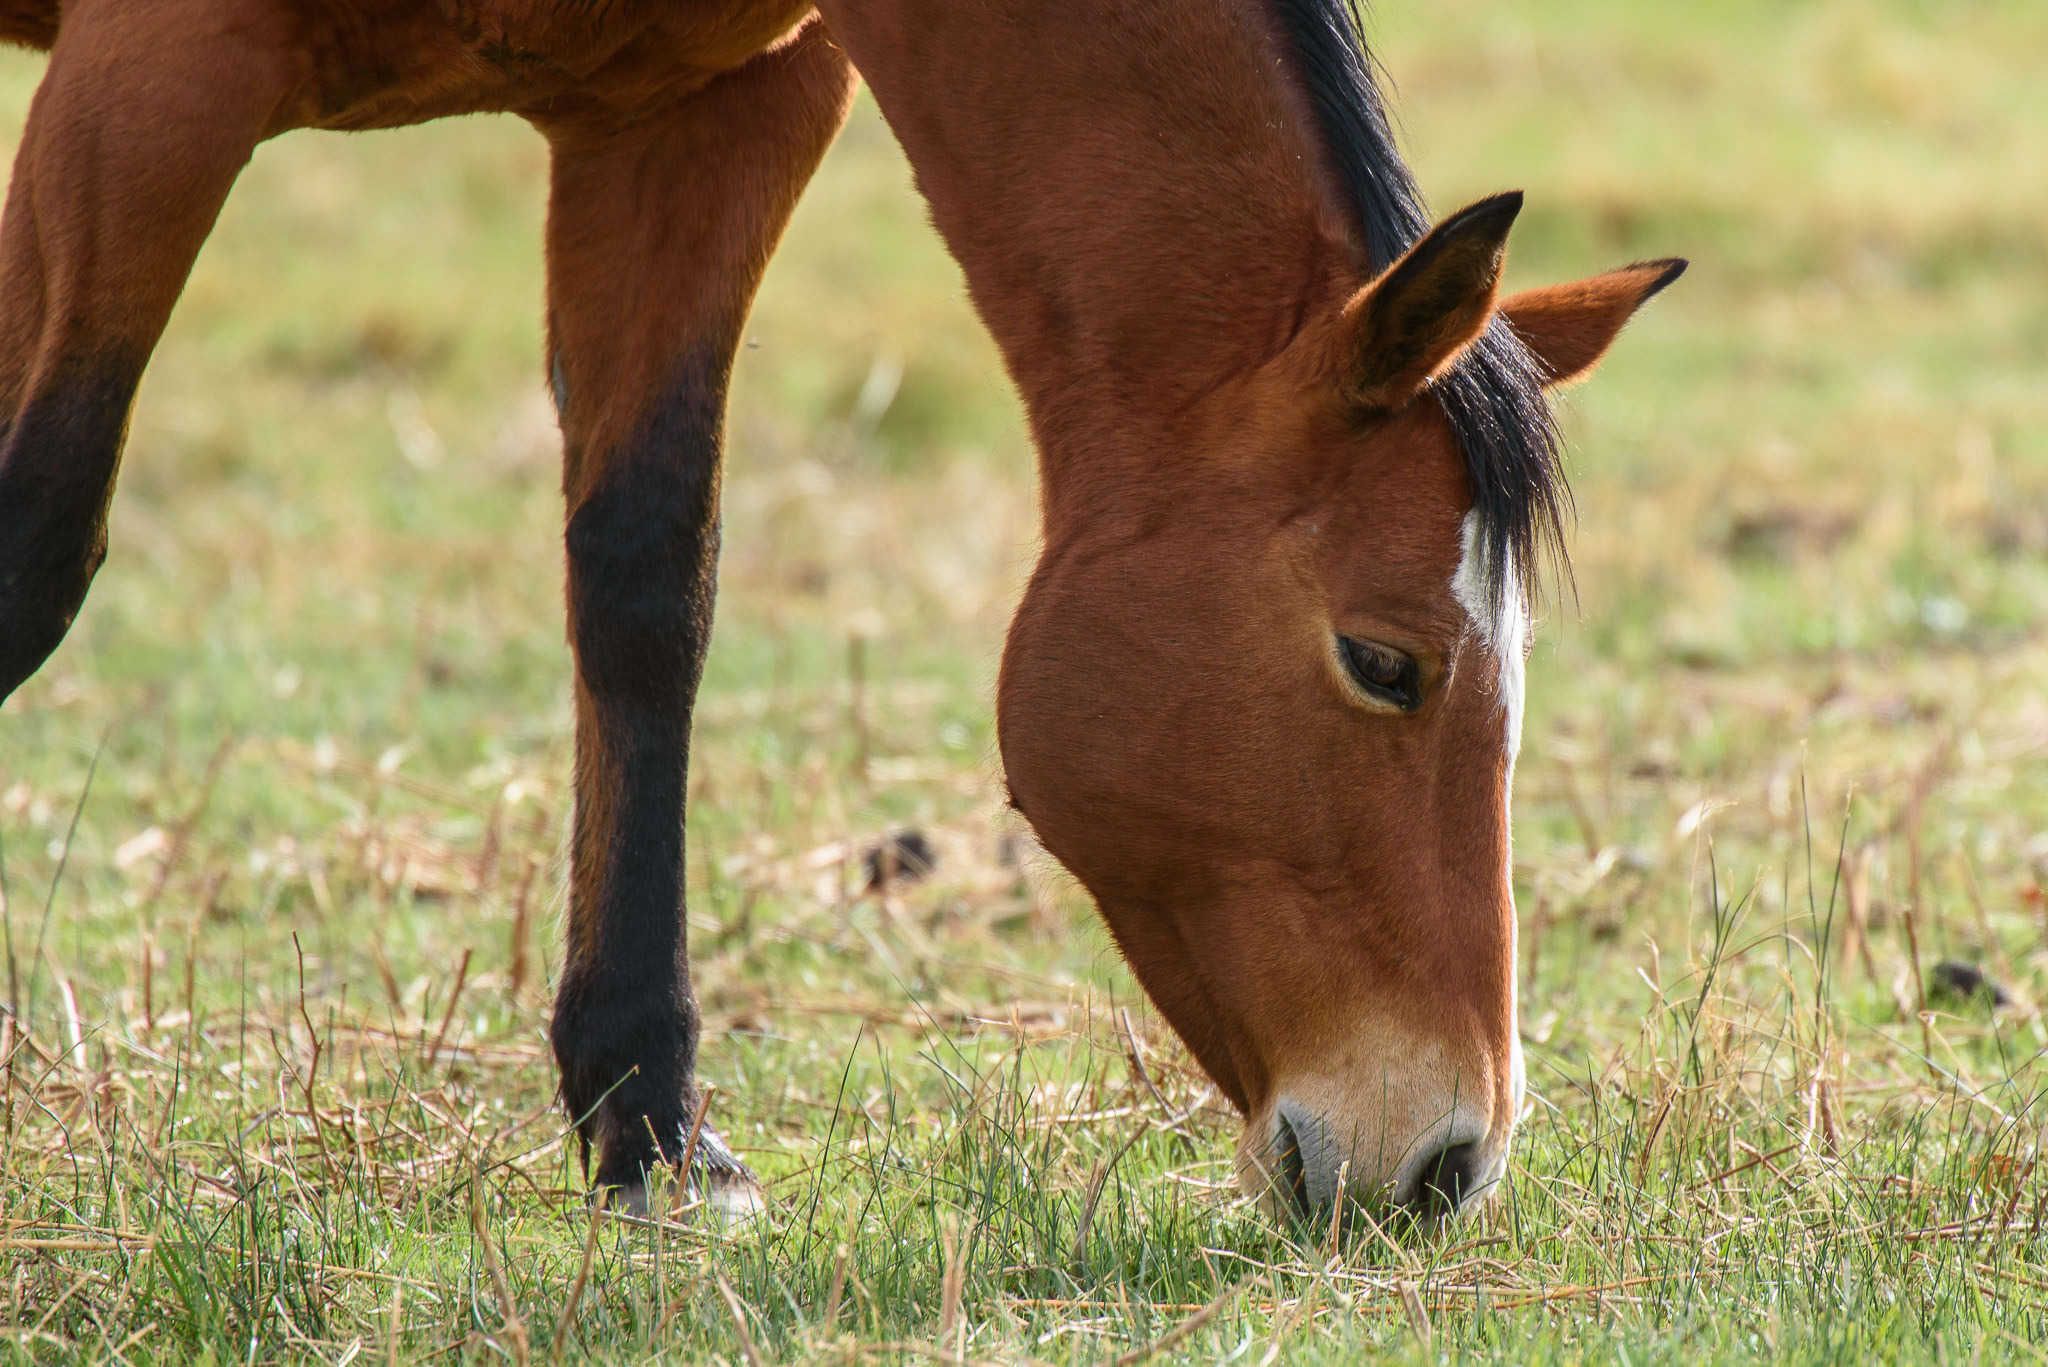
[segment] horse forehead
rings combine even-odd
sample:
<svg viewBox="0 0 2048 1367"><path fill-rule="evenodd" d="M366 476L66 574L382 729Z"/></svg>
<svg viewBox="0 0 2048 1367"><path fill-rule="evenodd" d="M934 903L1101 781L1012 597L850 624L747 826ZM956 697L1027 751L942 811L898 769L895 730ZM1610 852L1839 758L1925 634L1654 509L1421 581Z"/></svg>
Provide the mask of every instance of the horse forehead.
<svg viewBox="0 0 2048 1367"><path fill-rule="evenodd" d="M1464 557L1461 530L1472 504L1464 472L1449 459L1425 453L1417 457L1363 462L1305 513L1302 522L1322 549L1322 558L1332 571L1354 582L1393 579L1447 591Z"/></svg>
<svg viewBox="0 0 2048 1367"><path fill-rule="evenodd" d="M1396 413L1361 425L1340 415L1316 415L1295 436L1303 458L1291 472L1311 500L1381 515L1395 511L1447 525L1454 539L1458 520L1472 501L1470 480L1458 440L1442 407L1425 396Z"/></svg>

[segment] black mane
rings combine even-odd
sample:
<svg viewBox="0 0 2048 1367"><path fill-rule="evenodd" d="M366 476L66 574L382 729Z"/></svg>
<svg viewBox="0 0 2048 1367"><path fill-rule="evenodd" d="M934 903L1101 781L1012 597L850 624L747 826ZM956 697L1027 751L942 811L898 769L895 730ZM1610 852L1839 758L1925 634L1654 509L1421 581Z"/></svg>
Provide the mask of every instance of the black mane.
<svg viewBox="0 0 2048 1367"><path fill-rule="evenodd" d="M1533 594L1539 562L1548 554L1567 572L1561 529L1570 511L1570 493L1561 463L1561 440L1542 388L1538 364L1505 320L1498 319L1434 387L1463 451L1481 520L1494 593L1504 595L1511 586L1501 567L1514 566L1513 588L1526 596ZM1372 61L1362 40L1361 0L1274 0L1293 46L1326 146L1357 202L1367 250L1377 270L1389 265L1426 232L1431 223L1413 176L1396 147Z"/></svg>

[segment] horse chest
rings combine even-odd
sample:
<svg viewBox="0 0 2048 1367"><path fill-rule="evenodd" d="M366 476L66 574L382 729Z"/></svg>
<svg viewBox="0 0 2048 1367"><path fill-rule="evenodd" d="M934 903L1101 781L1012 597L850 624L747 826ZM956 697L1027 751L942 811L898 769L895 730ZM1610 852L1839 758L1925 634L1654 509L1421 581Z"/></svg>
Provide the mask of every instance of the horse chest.
<svg viewBox="0 0 2048 1367"><path fill-rule="evenodd" d="M445 116L482 112L543 113L565 101L644 105L680 98L779 41L811 12L810 0L292 0L298 43L308 62L307 79L287 116L291 125L351 130L407 125Z"/></svg>

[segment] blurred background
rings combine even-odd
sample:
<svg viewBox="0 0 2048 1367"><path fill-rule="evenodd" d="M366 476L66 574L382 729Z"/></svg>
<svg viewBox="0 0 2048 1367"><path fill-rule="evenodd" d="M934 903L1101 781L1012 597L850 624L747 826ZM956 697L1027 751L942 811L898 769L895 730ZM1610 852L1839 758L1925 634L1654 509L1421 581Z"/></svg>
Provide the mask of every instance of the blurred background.
<svg viewBox="0 0 2048 1367"><path fill-rule="evenodd" d="M1687 255L1692 271L1633 324L1596 378L1564 399L1577 510L1571 582L1552 580L1533 659L1515 846L1532 1085L1572 1115L1565 1084L1622 1057L1737 898L1756 937L1743 1010L1773 1010L1825 961L1855 1022L1835 1075L1874 1110L1925 1082L1914 1051L1985 1085L2040 1048L2048 788L2048 11L2038 0L1731 0L1711 5L1437 1L1377 5L1371 30L1412 162L1438 213L1507 186L1527 191L1508 287L1584 276L1636 258ZM293 135L259 150L207 248L142 391L114 511L111 556L67 644L0 713L0 824L18 976L39 978L38 1032L139 1020L205 1004L292 998L299 935L310 996L504 1046L472 1081L493 1106L543 1105L552 1080L540 1044L555 928L571 731L562 619L558 439L540 368L544 145L515 120L473 119L375 136ZM770 1176L810 1161L813 1077L826 1092L866 1030L1013 1020L1092 1038L1125 1006L1184 1098L1202 1094L1071 885L1019 862L999 800L990 705L1003 625L1033 556L1035 477L1021 413L886 128L866 97L798 212L754 314L732 391L720 618L697 729L691 821L692 919L724 1122ZM861 853L906 826L929 835L941 864L923 885L866 894ZM1939 958L1979 966L2010 1000L1918 1024ZM0 53L0 152L16 142L42 59ZM1766 1111L1812 1081L1761 1063L1744 1087ZM1196 1175L1222 1184L1229 1127L1213 1101ZM1660 1075L1655 1048L1628 1064L1647 1096Z"/></svg>

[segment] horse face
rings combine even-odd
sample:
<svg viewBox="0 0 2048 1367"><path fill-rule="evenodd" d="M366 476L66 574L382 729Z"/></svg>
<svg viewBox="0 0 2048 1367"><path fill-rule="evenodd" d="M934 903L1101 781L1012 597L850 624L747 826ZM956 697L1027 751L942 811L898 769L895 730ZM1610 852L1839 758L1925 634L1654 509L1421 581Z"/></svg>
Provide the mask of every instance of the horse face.
<svg viewBox="0 0 2048 1367"><path fill-rule="evenodd" d="M1491 223L1475 271L1414 275L1442 307L1400 324L1402 301L1369 298L1458 219L1449 222L1342 311L1340 343L1306 334L1283 362L1221 391L1187 427L1171 485L1146 480L1125 508L1055 521L1006 650L998 705L1011 796L1049 849L1092 893L1135 974L1210 1076L1244 1114L1240 1180L1279 1209L1312 1212L1343 1196L1441 1211L1498 1184L1521 1100L1508 796L1520 732L1527 609L1513 565L1494 564L1462 456L1441 406L1417 395L1495 315L1494 280L1509 212ZM1676 272L1663 264L1518 298L1564 360L1537 353L1552 374L1582 374L1639 302ZM1362 320L1378 317L1381 337L1357 339ZM1401 374L1357 351L1381 346ZM1591 357L1580 344L1605 329Z"/></svg>
<svg viewBox="0 0 2048 1367"><path fill-rule="evenodd" d="M1338 478L1255 479L1256 462L1227 461L1155 536L1082 535L1051 546L1012 629L1001 697L1005 760L1013 796L1048 848L1090 889L1138 978L1217 1083L1248 1117L1240 1161L1246 1183L1263 1189L1273 1177L1305 1207L1328 1204L1347 1160L1346 1190L1416 1200L1445 1150L1467 1145L1461 1191L1499 1174L1521 1088L1515 1030L1507 787L1519 725L1523 629L1519 594L1506 624L1485 618L1468 536L1470 496L1442 414L1420 404L1373 432L1327 435L1358 448Z"/></svg>

